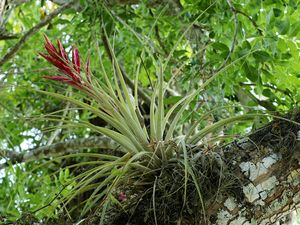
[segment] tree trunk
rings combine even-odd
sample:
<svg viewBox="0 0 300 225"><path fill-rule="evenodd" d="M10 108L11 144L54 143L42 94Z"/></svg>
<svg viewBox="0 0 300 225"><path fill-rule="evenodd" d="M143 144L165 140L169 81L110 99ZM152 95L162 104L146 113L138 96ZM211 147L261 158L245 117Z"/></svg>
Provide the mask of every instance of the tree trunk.
<svg viewBox="0 0 300 225"><path fill-rule="evenodd" d="M208 224L225 225L241 225L260 224L262 225L279 223L280 220L298 207L300 200L300 167L299 163L300 149L300 143L298 137L300 133L300 126L296 123L300 121L300 111L297 110L284 117L288 120L277 119L245 138L236 141L220 149L214 150L220 154L227 167L236 177L238 181L232 190L230 195L223 197L217 201L208 205L206 215Z"/></svg>

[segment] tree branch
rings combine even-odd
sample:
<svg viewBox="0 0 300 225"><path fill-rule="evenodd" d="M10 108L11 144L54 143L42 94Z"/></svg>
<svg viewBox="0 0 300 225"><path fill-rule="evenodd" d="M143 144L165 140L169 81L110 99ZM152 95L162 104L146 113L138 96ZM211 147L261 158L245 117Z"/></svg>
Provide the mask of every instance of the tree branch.
<svg viewBox="0 0 300 225"><path fill-rule="evenodd" d="M9 164L13 164L35 160L39 160L43 158L56 156L73 152L77 151L81 149L90 148L104 149L108 149L112 150L117 148L119 146L110 139L110 138L103 136L96 136L92 137L79 139L76 139L64 142L59 142L51 145L39 147L31 150L19 153L19 152L4 150L0 150L0 155L10 161L0 164L0 169L5 167L9 165Z"/></svg>
<svg viewBox="0 0 300 225"><path fill-rule="evenodd" d="M29 38L33 35L40 29L49 23L50 21L64 10L69 7L76 2L77 2L77 0L73 0L63 5L51 13L44 19L39 23L26 32L16 44L15 46L11 48L9 52L1 58L0 63L0 67L9 60L19 51Z"/></svg>
<svg viewBox="0 0 300 225"><path fill-rule="evenodd" d="M3 32L0 31L0 40L3 40L16 39L18 38L18 35L16 34L11 34Z"/></svg>

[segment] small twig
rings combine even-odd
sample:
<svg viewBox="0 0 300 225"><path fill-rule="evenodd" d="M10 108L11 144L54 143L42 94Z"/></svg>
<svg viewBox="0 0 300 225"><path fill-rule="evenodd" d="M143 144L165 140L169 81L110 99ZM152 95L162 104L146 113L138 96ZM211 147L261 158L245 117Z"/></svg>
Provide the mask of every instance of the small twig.
<svg viewBox="0 0 300 225"><path fill-rule="evenodd" d="M157 24L155 24L154 29L155 31L155 35L158 42L160 46L165 54L166 55L168 55L168 51L165 46L162 40L159 32L159 28L158 28ZM151 9L149 9L150 14L153 18L154 16L154 15Z"/></svg>
<svg viewBox="0 0 300 225"><path fill-rule="evenodd" d="M24 34L21 38L15 45L15 46L11 48L9 52L1 58L0 62L0 66L1 66L9 60L19 51L29 38L33 35L40 29L44 26L48 24L53 18L59 14L64 10L69 7L77 1L78 0L74 0L65 4L54 11L48 15L48 16L35 26L33 27Z"/></svg>
<svg viewBox="0 0 300 225"><path fill-rule="evenodd" d="M60 191L56 194L55 193L55 197L47 204L31 212L34 214L39 211L50 206L59 196L66 187L68 187L68 185L64 185Z"/></svg>
<svg viewBox="0 0 300 225"><path fill-rule="evenodd" d="M271 89L277 92L279 92L283 93L283 94L288 96L294 103L295 101L292 96L288 91L281 89L277 87L273 87L272 85L268 84L262 84L263 87L266 87ZM257 84L251 83L246 83L240 82L239 84L243 86L257 86Z"/></svg>
<svg viewBox="0 0 300 225"><path fill-rule="evenodd" d="M142 64L146 72L149 83L152 90L153 92L154 88L150 77L150 74L149 74L147 69L144 63L144 61L141 56L139 56Z"/></svg>
<svg viewBox="0 0 300 225"><path fill-rule="evenodd" d="M257 24L252 18L252 17L248 15L242 11L238 10L240 9L235 9L234 7L235 12L244 16L249 20L250 20L250 21L255 28L256 28L260 35L263 35L262 31Z"/></svg>
<svg viewBox="0 0 300 225"><path fill-rule="evenodd" d="M234 16L234 20L235 26L234 31L233 38L230 50L226 58L222 64L215 72L218 72L223 69L223 68L227 63L230 57L234 50L237 37L238 27L238 22L236 10L232 4L231 0L227 0L228 5Z"/></svg>
<svg viewBox="0 0 300 225"><path fill-rule="evenodd" d="M259 99L249 91L242 88L239 90L242 92L254 102L259 105L263 107L269 111L272 112L276 111L276 107L273 104L273 103L267 100L261 100Z"/></svg>

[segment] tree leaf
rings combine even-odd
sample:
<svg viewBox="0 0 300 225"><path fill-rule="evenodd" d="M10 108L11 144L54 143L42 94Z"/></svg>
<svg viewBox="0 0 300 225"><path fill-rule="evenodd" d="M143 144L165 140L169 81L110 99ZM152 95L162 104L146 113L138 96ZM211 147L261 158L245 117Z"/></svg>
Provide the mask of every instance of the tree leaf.
<svg viewBox="0 0 300 225"><path fill-rule="evenodd" d="M246 62L247 63L244 63L243 67L242 67L244 71L246 76L250 81L255 82L257 81L259 77L258 70L257 68L253 66Z"/></svg>
<svg viewBox="0 0 300 225"><path fill-rule="evenodd" d="M283 21L278 21L276 24L276 26L278 30L279 34L284 35L288 33L290 27L290 23L289 20L285 20Z"/></svg>
<svg viewBox="0 0 300 225"><path fill-rule="evenodd" d="M253 57L257 60L261 62L271 61L269 60L271 60L271 56L265 51L259 50L261 51L256 51L253 53Z"/></svg>
<svg viewBox="0 0 300 225"><path fill-rule="evenodd" d="M275 17L279 17L282 13L282 10L277 8L273 8L273 12Z"/></svg>
<svg viewBox="0 0 300 225"><path fill-rule="evenodd" d="M298 35L300 31L300 21L296 21L298 22L293 23L290 28L289 32L289 36L292 37L298 36Z"/></svg>

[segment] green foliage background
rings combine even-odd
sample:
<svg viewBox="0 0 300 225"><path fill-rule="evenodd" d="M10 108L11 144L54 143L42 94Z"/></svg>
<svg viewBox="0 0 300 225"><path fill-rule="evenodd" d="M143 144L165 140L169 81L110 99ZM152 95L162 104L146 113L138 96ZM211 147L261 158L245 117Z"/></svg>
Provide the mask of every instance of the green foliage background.
<svg viewBox="0 0 300 225"><path fill-rule="evenodd" d="M200 126L205 127L210 121L214 122L233 115L255 112L259 110L270 112L285 112L298 106L300 98L298 90L300 86L299 73L300 69L299 58L300 16L299 1L294 0L282 1L264 0L222 1L180 0L181 7L177 9L172 1L167 4L150 4L145 1L135 5L103 4L99 1L80 1L80 12L70 8L66 10L29 39L18 53L0 68L0 149L19 152L45 145L52 133L57 128L57 122L39 119L41 115L54 114L62 116L66 103L49 96L38 94L37 89L82 97L79 93L63 85L40 78L44 75L54 75L55 71L36 53L43 52L43 32L52 40L60 39L70 53L72 44L80 50L82 60L86 60L89 51L91 55L91 66L94 76L101 80L103 78L99 63L98 44L106 71L113 71L101 37L101 26L105 27L118 59L125 69L130 79L134 80L137 66L141 66L139 77L139 84L149 96L152 92L151 85L156 82L155 67L149 52L164 60L172 53L164 74L166 82L173 76L176 76L170 88L177 94L168 93L165 100L167 108L177 102L191 90L195 89L216 73L221 74L206 90L191 103L192 110L186 110L180 122L188 125L198 120L201 116L217 107L223 106L222 110L215 110ZM39 209L48 203L62 186L72 177L68 170L60 170L66 162L58 159L45 165L43 160L6 166L0 173L0 214L11 220L16 220L22 213ZM13 9L5 26L6 31L21 36L48 14L60 6L46 1L29 1ZM224 133L241 135L268 121L265 117L251 123L241 123L224 127ZM56 142L95 135L86 129L70 129L66 127L61 130ZM67 112L66 119L72 120L88 120L92 115L85 111L75 109ZM0 55L3 56L17 43L18 39L0 40ZM54 217L59 215L54 207L50 206L36 213L39 218L47 216ZM178 135L184 134L185 130L178 130ZM72 185L63 191L68 192ZM44 166L35 169L39 164Z"/></svg>

